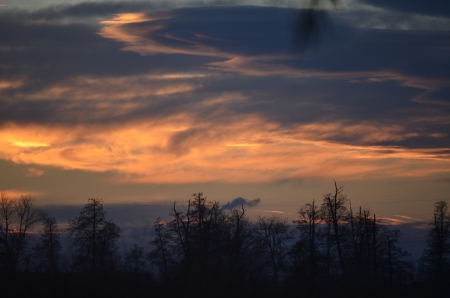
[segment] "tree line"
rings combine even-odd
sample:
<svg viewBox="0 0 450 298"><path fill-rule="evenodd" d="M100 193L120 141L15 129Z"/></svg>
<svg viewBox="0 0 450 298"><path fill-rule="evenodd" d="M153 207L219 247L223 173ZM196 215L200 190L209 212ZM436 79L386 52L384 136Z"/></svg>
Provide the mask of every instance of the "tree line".
<svg viewBox="0 0 450 298"><path fill-rule="evenodd" d="M292 297L358 297L362 295L372 297L406 294L411 296L448 295L450 291L450 213L447 201L441 201L434 204L433 216L427 236L427 245L417 265L412 263L405 258L410 254L399 245L401 232L385 224L369 210L360 207L354 210L341 188L335 183L333 192L324 195L322 202L312 201L300 207L293 223L278 216L249 218L243 205L231 210L221 210L219 202L209 200L201 192L193 194L183 210L173 203L168 223L156 218L153 229L155 236L146 248L135 245L121 257L117 244L122 230L107 218L102 199L89 199L77 217L69 221L68 233L71 240L72 252L69 262L61 262L62 247L57 222L53 216L37 208L33 198L26 196L14 200L4 192L0 192L0 285L13 297L26 297L44 293L50 296L104 296L109 293L138 296L173 297L177 296L216 297L277 297L281 295ZM31 243L29 232L37 224L42 224L42 231L38 241Z"/></svg>

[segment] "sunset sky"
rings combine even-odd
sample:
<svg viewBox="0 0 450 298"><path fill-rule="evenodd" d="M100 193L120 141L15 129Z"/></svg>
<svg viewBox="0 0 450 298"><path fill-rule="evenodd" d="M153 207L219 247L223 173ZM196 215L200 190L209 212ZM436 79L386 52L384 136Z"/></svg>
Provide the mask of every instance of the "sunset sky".
<svg viewBox="0 0 450 298"><path fill-rule="evenodd" d="M323 12L318 15L317 27L308 43L301 37L296 25L309 1L242 0L238 1L149 1L0 0L0 189L13 196L32 195L41 206L82 205L91 197L102 198L106 205L146 206L152 217L167 216L172 202L185 203L192 193L201 191L210 199L225 204L239 197L260 202L248 208L251 216L278 214L292 218L300 206L314 199L321 202L324 194L332 192L335 179L355 206L362 206L393 222L399 223L431 219L434 201L450 199L450 1L396 0L340 0L336 8L322 0Z"/></svg>

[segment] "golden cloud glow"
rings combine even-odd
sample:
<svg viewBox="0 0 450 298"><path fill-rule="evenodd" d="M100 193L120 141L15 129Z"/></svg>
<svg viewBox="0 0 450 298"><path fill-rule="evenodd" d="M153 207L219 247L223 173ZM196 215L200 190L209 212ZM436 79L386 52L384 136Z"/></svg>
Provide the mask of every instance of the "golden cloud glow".
<svg viewBox="0 0 450 298"><path fill-rule="evenodd" d="M73 127L48 127L32 125L24 126L13 125L0 129L0 157L20 164L32 164L98 172L105 171L116 171L118 181L152 182L156 183L225 182L235 183L266 182L289 179L318 178L362 179L386 177L423 177L439 173L450 173L450 157L430 149L424 150L416 150L375 146L353 146L326 141L315 135L311 131L342 130L342 124L317 125L311 130L311 125L298 126L288 131L272 123L267 123L256 117L241 118L221 124L197 123L189 114L180 114L164 119L104 127L89 127L81 125ZM27 139L34 138L40 144L52 144L52 146L33 147L17 146L7 140L13 135L18 139ZM383 133L379 137L384 140L388 136ZM365 130L367 123L358 129ZM358 130L355 126L351 131Z"/></svg>
<svg viewBox="0 0 450 298"><path fill-rule="evenodd" d="M113 19L101 21L100 23L104 24L113 25L123 24L134 23L145 22L155 20L155 18L152 18L147 15L143 13L122 13L120 14L116 14Z"/></svg>
<svg viewBox="0 0 450 298"><path fill-rule="evenodd" d="M9 197L13 199L17 199L21 197L22 196L27 196L34 197L39 196L43 194L42 192L31 191L23 189L6 189L2 190L4 194L8 195Z"/></svg>
<svg viewBox="0 0 450 298"><path fill-rule="evenodd" d="M25 148L29 148L46 147L50 147L50 145L45 143L29 141L9 141L12 142L12 146L22 147Z"/></svg>
<svg viewBox="0 0 450 298"><path fill-rule="evenodd" d="M23 82L21 81L1 81L0 79L0 90L2 89L13 88L17 88L23 85Z"/></svg>

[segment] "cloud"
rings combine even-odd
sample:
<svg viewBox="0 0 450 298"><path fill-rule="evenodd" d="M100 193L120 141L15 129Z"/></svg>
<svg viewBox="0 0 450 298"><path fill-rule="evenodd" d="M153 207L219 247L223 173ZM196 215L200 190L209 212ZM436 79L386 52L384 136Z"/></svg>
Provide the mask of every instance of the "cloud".
<svg viewBox="0 0 450 298"><path fill-rule="evenodd" d="M36 168L32 167L27 169L26 177L38 177L42 176L45 172L46 171Z"/></svg>
<svg viewBox="0 0 450 298"><path fill-rule="evenodd" d="M286 179L338 177L356 179L364 179L368 177L381 177L387 174L391 177L411 176L418 177L440 173L448 173L449 150L444 148L431 148L415 149L373 144L378 142L397 141L410 136L399 127L383 126L373 127L368 124L348 126L344 123L310 124L286 127L259 117L235 117L223 123L202 120L198 122L187 113L179 113L156 120L143 120L113 125L82 125L57 127L37 125L7 125L0 129L0 157L21 164L31 164L97 172L114 171L118 181L169 183L176 181L182 183L205 182L268 182ZM27 147L15 146L12 137L16 140L23 140L32 144L51 144L51 146Z"/></svg>
<svg viewBox="0 0 450 298"><path fill-rule="evenodd" d="M279 214L283 214L286 212L275 210L266 210L262 212L269 213Z"/></svg>
<svg viewBox="0 0 450 298"><path fill-rule="evenodd" d="M435 16L450 17L450 3L447 1L433 1L429 3L426 3L420 0L398 0L394 1L384 0L359 0L363 3L366 3L374 6L396 11L428 15Z"/></svg>
<svg viewBox="0 0 450 298"><path fill-rule="evenodd" d="M241 207L241 206L250 208L255 206L259 204L261 201L259 198L249 201L241 197L238 197L232 201L227 203L221 207L221 211L230 210L237 207L237 208Z"/></svg>
<svg viewBox="0 0 450 298"><path fill-rule="evenodd" d="M378 30L355 28L333 15L336 32L333 38L327 38L318 52L299 58L288 52L293 33L288 14L295 11L270 7L203 7L148 12L146 8L118 6L103 3L50 8L33 14L22 12L25 18L11 18L13 13L0 15L1 53L3 57L0 74L0 158L19 164L112 173L117 181L172 183L219 182L231 183L252 182L261 183L310 177L319 178L416 177L448 173L450 108L447 104L449 76L446 32ZM80 22L84 12L95 6L92 15L104 15L100 20Z"/></svg>

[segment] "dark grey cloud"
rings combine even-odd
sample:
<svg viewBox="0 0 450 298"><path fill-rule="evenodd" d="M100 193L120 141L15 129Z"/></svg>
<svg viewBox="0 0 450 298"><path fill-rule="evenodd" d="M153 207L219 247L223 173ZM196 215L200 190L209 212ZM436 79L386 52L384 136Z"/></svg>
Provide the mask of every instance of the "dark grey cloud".
<svg viewBox="0 0 450 298"><path fill-rule="evenodd" d="M360 0L361 2L369 4L375 6L402 12L407 12L428 15L435 16L450 17L450 2L443 0L430 1L414 0L397 0L393 1L387 0Z"/></svg>
<svg viewBox="0 0 450 298"><path fill-rule="evenodd" d="M229 202L222 206L220 210L223 211L227 210L231 210L234 208L243 206L244 207L248 207L250 208L255 206L259 204L262 201L258 198L249 201L241 197L239 197L233 200L234 201Z"/></svg>

